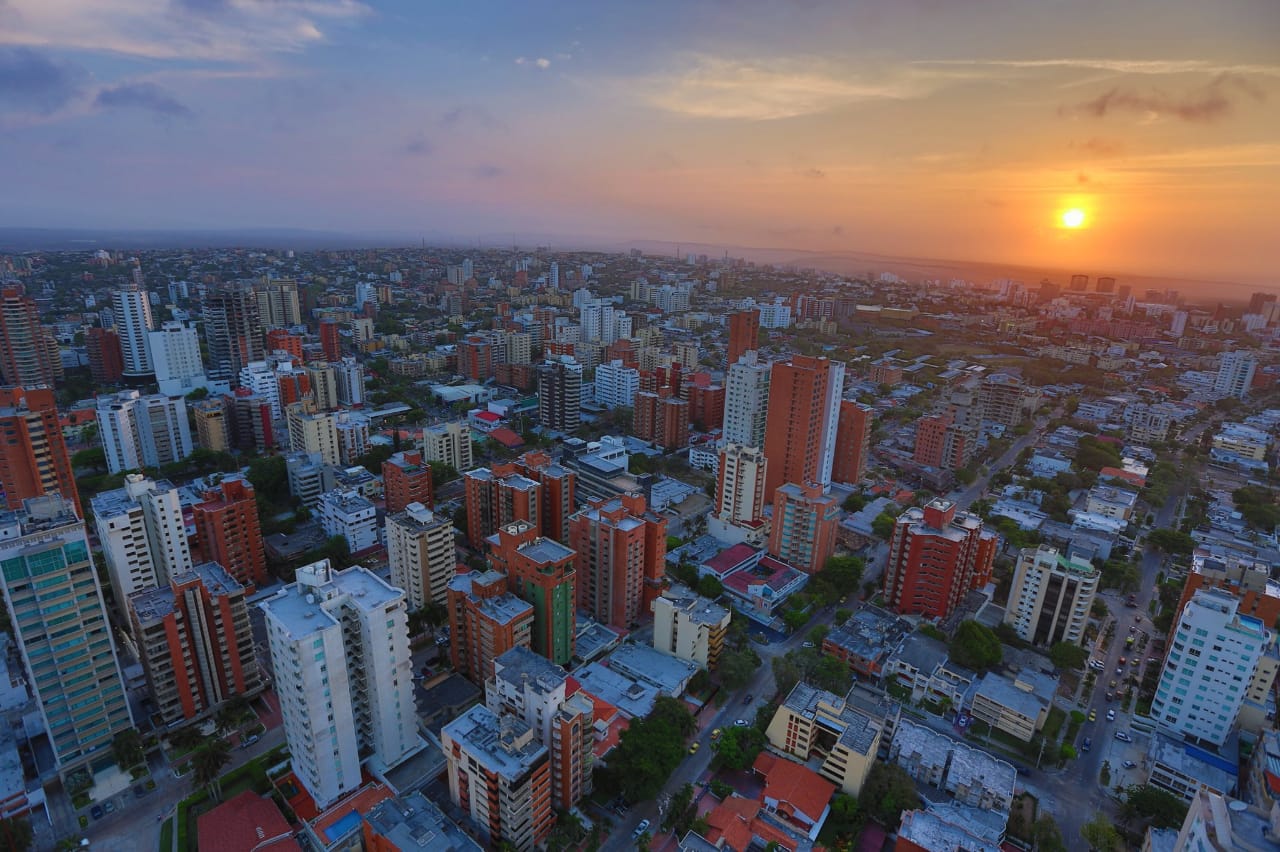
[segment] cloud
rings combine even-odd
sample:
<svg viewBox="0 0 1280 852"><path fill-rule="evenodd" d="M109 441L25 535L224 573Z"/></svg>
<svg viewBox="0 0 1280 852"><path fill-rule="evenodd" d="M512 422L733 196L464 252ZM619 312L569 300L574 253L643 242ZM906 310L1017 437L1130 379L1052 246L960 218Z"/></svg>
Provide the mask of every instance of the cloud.
<svg viewBox="0 0 1280 852"><path fill-rule="evenodd" d="M1119 141L1096 137L1092 137L1082 142L1071 142L1069 147L1097 157L1112 157L1122 154L1125 146Z"/></svg>
<svg viewBox="0 0 1280 852"><path fill-rule="evenodd" d="M1077 183L1083 185L1090 183L1090 178L1088 174L1083 172L1079 172L1076 177Z"/></svg>
<svg viewBox="0 0 1280 852"><path fill-rule="evenodd" d="M801 175L807 178L816 179L822 179L826 177L826 173L818 168L809 168L801 172Z"/></svg>
<svg viewBox="0 0 1280 852"><path fill-rule="evenodd" d="M425 156L434 152L435 148L434 143L421 134L417 134L408 140L403 149L403 153L415 156Z"/></svg>
<svg viewBox="0 0 1280 852"><path fill-rule="evenodd" d="M484 130L504 129L505 125L486 109L477 105L467 104L460 104L451 108L441 115L439 122L440 126L445 128L454 129L470 126Z"/></svg>
<svg viewBox="0 0 1280 852"><path fill-rule="evenodd" d="M162 88L150 82L120 84L100 89L94 100L94 105L103 108L134 108L152 112L160 116L170 118L189 118L194 114L188 107Z"/></svg>
<svg viewBox="0 0 1280 852"><path fill-rule="evenodd" d="M1197 73L1216 75L1227 73L1238 74L1250 74L1280 77L1280 66L1252 64L1226 64L1204 60L1151 60L1084 58L1051 58L1032 60L967 59L943 60L919 60L912 64L920 66L961 66L1030 69L1053 68L1067 68L1150 75Z"/></svg>
<svg viewBox="0 0 1280 852"><path fill-rule="evenodd" d="M543 57L539 57L533 63L540 69L548 69L551 65L551 61Z"/></svg>
<svg viewBox="0 0 1280 852"><path fill-rule="evenodd" d="M33 49L22 47L0 47L0 106L48 115L65 106L81 94L88 75L83 69L73 65L56 61Z"/></svg>
<svg viewBox="0 0 1280 852"><path fill-rule="evenodd" d="M476 177L484 179L493 179L501 176L505 174L505 169L492 164L480 164L472 169L472 172Z"/></svg>
<svg viewBox="0 0 1280 852"><path fill-rule="evenodd" d="M1170 117L1193 123L1210 123L1229 116L1234 110L1241 94L1257 102L1265 100L1265 94L1257 87L1243 78L1229 74L1222 74L1198 91L1180 96L1173 96L1157 90L1146 94L1122 87L1115 87L1093 99L1075 104L1066 111L1098 118L1119 112L1129 112L1151 117Z"/></svg>
<svg viewBox="0 0 1280 852"><path fill-rule="evenodd" d="M938 78L924 73L877 79L807 61L779 60L745 62L697 55L678 74L658 76L624 83L627 88L637 90L644 100L661 109L693 117L763 121L788 118L824 112L840 106L863 101L917 97L929 92Z"/></svg>

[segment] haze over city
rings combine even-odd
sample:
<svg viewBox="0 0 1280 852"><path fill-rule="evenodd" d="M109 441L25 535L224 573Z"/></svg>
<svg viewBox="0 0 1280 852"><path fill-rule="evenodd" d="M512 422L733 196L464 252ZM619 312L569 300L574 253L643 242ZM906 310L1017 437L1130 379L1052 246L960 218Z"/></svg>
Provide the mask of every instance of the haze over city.
<svg viewBox="0 0 1280 852"><path fill-rule="evenodd" d="M1268 0L1226 2L888 2L555 4L206 0L9 0L0 3L0 226L205 229L306 228L399 239L606 244L642 240L835 252L852 251L1265 283L1274 282L1280 126L1276 109L1280 7Z"/></svg>

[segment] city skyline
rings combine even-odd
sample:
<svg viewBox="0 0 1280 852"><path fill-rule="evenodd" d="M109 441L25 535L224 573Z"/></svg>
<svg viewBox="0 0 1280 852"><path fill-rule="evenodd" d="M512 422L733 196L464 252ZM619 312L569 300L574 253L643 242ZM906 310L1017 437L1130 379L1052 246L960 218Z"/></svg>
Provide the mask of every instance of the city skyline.
<svg viewBox="0 0 1280 852"><path fill-rule="evenodd" d="M1266 281L1279 258L1270 236L1280 159L1274 101L1280 66L1274 46L1280 11L1267 2L1026 4L995 0L960 9L933 2L835 4L816 0L781 10L765 4L657 4L646 11L571 2L537 9L504 2L425 11L415 4L320 0L265 4L236 0L11 1L0 4L0 159L23 166L7 176L0 225L34 227L304 228L358 233L437 234L494 242L532 230L570 242L648 240L883 254Z"/></svg>

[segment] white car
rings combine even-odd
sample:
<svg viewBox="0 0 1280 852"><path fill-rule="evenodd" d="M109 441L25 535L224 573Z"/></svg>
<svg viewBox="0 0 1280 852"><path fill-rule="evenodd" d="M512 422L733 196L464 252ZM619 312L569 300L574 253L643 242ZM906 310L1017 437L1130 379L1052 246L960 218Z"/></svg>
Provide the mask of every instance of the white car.
<svg viewBox="0 0 1280 852"><path fill-rule="evenodd" d="M1114 709L1108 709L1106 717L1107 721L1114 721L1116 714Z"/></svg>
<svg viewBox="0 0 1280 852"><path fill-rule="evenodd" d="M650 826L650 820L644 819L637 826L633 833L633 839L637 839L647 831Z"/></svg>
<svg viewBox="0 0 1280 852"><path fill-rule="evenodd" d="M734 725L740 727L745 727L749 725L749 721L740 718L735 720Z"/></svg>

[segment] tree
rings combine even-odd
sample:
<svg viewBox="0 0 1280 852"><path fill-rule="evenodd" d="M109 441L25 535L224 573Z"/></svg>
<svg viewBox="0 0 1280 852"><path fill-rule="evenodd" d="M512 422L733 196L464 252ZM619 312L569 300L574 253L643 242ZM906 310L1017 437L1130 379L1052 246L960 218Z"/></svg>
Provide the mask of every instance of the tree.
<svg viewBox="0 0 1280 852"><path fill-rule="evenodd" d="M896 517L888 512L882 512L874 518L871 524L873 534L880 539L887 540L891 538L896 522Z"/></svg>
<svg viewBox="0 0 1280 852"><path fill-rule="evenodd" d="M115 736L112 743L113 756L118 766L123 770L129 770L143 763L145 759L142 736L135 728L129 728L122 731Z"/></svg>
<svg viewBox="0 0 1280 852"><path fill-rule="evenodd" d="M1147 543L1170 555L1189 555L1194 549L1196 544L1194 539L1188 534L1179 530L1162 528L1151 531L1147 536Z"/></svg>
<svg viewBox="0 0 1280 852"><path fill-rule="evenodd" d="M802 609L788 609L783 614L783 622L789 632L794 632L807 624L810 618L809 613Z"/></svg>
<svg viewBox="0 0 1280 852"><path fill-rule="evenodd" d="M720 680L724 687L730 691L737 691L747 684L760 665L760 659L749 647L739 650L726 650L721 653L718 665L718 672Z"/></svg>
<svg viewBox="0 0 1280 852"><path fill-rule="evenodd" d="M1117 852L1123 847L1120 835L1109 819L1103 813L1097 813L1093 819L1081 827L1081 834L1091 849L1100 852Z"/></svg>
<svg viewBox="0 0 1280 852"><path fill-rule="evenodd" d="M697 593L703 597L714 600L720 597L723 592L723 584L718 578L709 574L700 577L697 582Z"/></svg>
<svg viewBox="0 0 1280 852"><path fill-rule="evenodd" d="M950 648L950 657L959 665L978 671L985 671L999 664L1002 659L1002 645L993 631L975 621L969 620L961 623L957 629Z"/></svg>
<svg viewBox="0 0 1280 852"><path fill-rule="evenodd" d="M1184 800L1164 790L1148 785L1141 786L1133 785L1126 789L1124 802L1121 806L1121 815L1127 820L1142 818L1150 820L1151 825L1156 828L1173 828L1181 826L1187 814L1188 806Z"/></svg>
<svg viewBox="0 0 1280 852"><path fill-rule="evenodd" d="M1051 646L1049 656L1055 666L1060 669L1066 669L1077 670L1083 667L1089 656L1089 651L1073 643L1062 641Z"/></svg>
<svg viewBox="0 0 1280 852"><path fill-rule="evenodd" d="M853 492L845 499L842 505L842 509L849 512L856 512L861 510L866 504L866 498L861 494L857 492Z"/></svg>
<svg viewBox="0 0 1280 852"><path fill-rule="evenodd" d="M1038 852L1067 852L1067 846L1059 828L1051 815L1043 814L1035 822L1032 828L1032 839Z"/></svg>
<svg viewBox="0 0 1280 852"><path fill-rule="evenodd" d="M84 469L106 469L106 463L105 450L101 447L94 447L78 451L72 455L71 460L73 468Z"/></svg>
<svg viewBox="0 0 1280 852"><path fill-rule="evenodd" d="M247 476L255 491L255 496L272 504L283 505L288 503L290 496L286 461L284 456L271 456L254 458L249 462Z"/></svg>
<svg viewBox="0 0 1280 852"><path fill-rule="evenodd" d="M655 703L654 709L648 717L634 721L621 735L618 744L610 755L608 764L602 771L602 788L616 790L629 802L652 800L656 797L686 753L685 741L696 728L696 723L682 702L667 696L660 696Z"/></svg>
<svg viewBox="0 0 1280 852"><path fill-rule="evenodd" d="M193 769L193 786L206 788L215 800L221 799L220 777L222 770L230 760L231 745L227 740L219 738L210 738L194 752L191 762Z"/></svg>
<svg viewBox="0 0 1280 852"><path fill-rule="evenodd" d="M251 706L246 698L241 695L236 695L223 704L215 716L215 723L221 732L228 733L237 728L243 723L255 717Z"/></svg>
<svg viewBox="0 0 1280 852"><path fill-rule="evenodd" d="M860 833L866 819L857 799L845 793L836 792L831 801L829 813L820 833L819 841L829 849L850 841Z"/></svg>
<svg viewBox="0 0 1280 852"><path fill-rule="evenodd" d="M408 627L410 635L416 636L422 633L427 628L437 629L448 622L448 608L444 605L433 600L427 602L423 607L410 613L408 619Z"/></svg>
<svg viewBox="0 0 1280 852"><path fill-rule="evenodd" d="M9 850L16 852L25 852L31 848L34 842L34 833L30 820L24 817L15 816L10 818L0 819L0 849Z"/></svg>
<svg viewBox="0 0 1280 852"><path fill-rule="evenodd" d="M721 763L730 770L739 771L749 768L766 744L765 735L758 729L752 726L740 727L736 726L727 729L712 746Z"/></svg>
<svg viewBox="0 0 1280 852"><path fill-rule="evenodd" d="M870 815L891 831L895 831L900 823L902 811L911 810L920 807L920 799L913 780L907 772L895 764L876 762L871 769L861 791L860 802L867 808Z"/></svg>
<svg viewBox="0 0 1280 852"><path fill-rule="evenodd" d="M371 448L364 454L355 459L355 464L364 467L371 473L375 475L381 475L382 464L392 456L394 451L390 445L379 445Z"/></svg>

